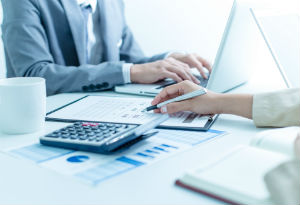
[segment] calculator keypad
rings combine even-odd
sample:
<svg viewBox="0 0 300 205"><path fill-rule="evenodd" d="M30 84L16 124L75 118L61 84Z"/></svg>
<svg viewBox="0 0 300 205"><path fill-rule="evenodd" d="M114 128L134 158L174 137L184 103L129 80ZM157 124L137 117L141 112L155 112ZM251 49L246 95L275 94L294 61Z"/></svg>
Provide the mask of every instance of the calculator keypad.
<svg viewBox="0 0 300 205"><path fill-rule="evenodd" d="M97 145L101 144L121 135L123 133L127 132L132 129L137 127L137 125L120 124L112 123L97 123L81 122L77 122L73 124L51 133L44 136L46 138L52 138L52 140L57 139L57 142L63 140L64 142L69 141L70 143L74 142L75 143L79 143L83 144L88 142L88 144L94 143Z"/></svg>

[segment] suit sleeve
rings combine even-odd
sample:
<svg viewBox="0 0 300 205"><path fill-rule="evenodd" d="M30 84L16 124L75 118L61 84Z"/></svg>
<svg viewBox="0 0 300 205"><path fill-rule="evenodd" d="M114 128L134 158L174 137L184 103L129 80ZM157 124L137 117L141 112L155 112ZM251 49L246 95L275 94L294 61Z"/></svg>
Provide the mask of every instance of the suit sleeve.
<svg viewBox="0 0 300 205"><path fill-rule="evenodd" d="M145 56L143 52L138 43L134 37L133 33L127 23L125 19L124 8L124 4L122 0L121 1L121 10L123 17L124 21L124 25L122 39L123 41L122 45L120 49L120 59L126 62L136 64L147 63L163 59L167 56L168 53L164 53L155 55L150 57Z"/></svg>
<svg viewBox="0 0 300 205"><path fill-rule="evenodd" d="M253 104L253 119L256 126L261 127L267 127L265 126L273 127L300 126L300 89L287 89L277 92L266 93L254 95Z"/></svg>
<svg viewBox="0 0 300 205"><path fill-rule="evenodd" d="M122 66L125 62L108 62L97 65L66 66L55 64L48 44L48 40L40 16L41 15L37 3L32 0L2 0L4 13L3 26L3 38L6 55L7 55L8 63L12 68L17 76L29 77L30 76L42 77L46 79L47 95L65 92L94 91L108 89L117 84L123 84Z"/></svg>

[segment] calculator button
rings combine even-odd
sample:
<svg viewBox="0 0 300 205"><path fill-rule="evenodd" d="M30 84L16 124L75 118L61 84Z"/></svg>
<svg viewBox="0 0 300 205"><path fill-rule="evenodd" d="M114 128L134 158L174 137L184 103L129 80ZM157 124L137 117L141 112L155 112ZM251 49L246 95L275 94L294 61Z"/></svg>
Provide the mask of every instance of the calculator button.
<svg viewBox="0 0 300 205"><path fill-rule="evenodd" d="M68 134L70 132L66 131L62 131L61 134Z"/></svg>
<svg viewBox="0 0 300 205"><path fill-rule="evenodd" d="M104 129L103 134L108 134L109 132L109 130L105 130Z"/></svg>
<svg viewBox="0 0 300 205"><path fill-rule="evenodd" d="M45 136L47 137L56 138L60 137L59 136L53 133L54 134L49 134Z"/></svg>
<svg viewBox="0 0 300 205"><path fill-rule="evenodd" d="M104 134L103 137L106 138L110 137L112 135L110 134Z"/></svg>
<svg viewBox="0 0 300 205"><path fill-rule="evenodd" d="M87 136L85 134L84 136L80 136L79 139L82 140L86 140L87 138Z"/></svg>
<svg viewBox="0 0 300 205"><path fill-rule="evenodd" d="M66 139L70 137L68 134L62 134L60 137L64 139Z"/></svg>

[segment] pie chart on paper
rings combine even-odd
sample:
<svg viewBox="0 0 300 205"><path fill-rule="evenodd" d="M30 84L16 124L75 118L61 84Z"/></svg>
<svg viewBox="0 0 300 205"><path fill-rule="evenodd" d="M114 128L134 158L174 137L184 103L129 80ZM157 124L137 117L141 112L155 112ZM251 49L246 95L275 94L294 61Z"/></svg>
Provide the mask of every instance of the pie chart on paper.
<svg viewBox="0 0 300 205"><path fill-rule="evenodd" d="M74 155L76 156L72 156L66 159L68 162L73 163L82 163L90 159L88 158L90 157L83 155Z"/></svg>

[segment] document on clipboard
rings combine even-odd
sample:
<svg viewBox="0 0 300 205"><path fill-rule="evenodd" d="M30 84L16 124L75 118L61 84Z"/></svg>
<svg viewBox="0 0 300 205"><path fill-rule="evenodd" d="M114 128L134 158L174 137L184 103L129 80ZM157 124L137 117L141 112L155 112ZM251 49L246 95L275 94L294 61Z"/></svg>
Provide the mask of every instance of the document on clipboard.
<svg viewBox="0 0 300 205"><path fill-rule="evenodd" d="M153 119L157 118L159 114L151 112L143 112L141 111L151 104L152 99L146 98L128 98L120 97L98 96L88 95L52 111L47 114L46 120L51 121L56 121L71 122L78 121L101 122L136 124L143 124L148 122ZM218 116L204 116L189 112L180 112L169 116L171 117L157 128L159 128L189 130L200 130L204 131L209 129Z"/></svg>

